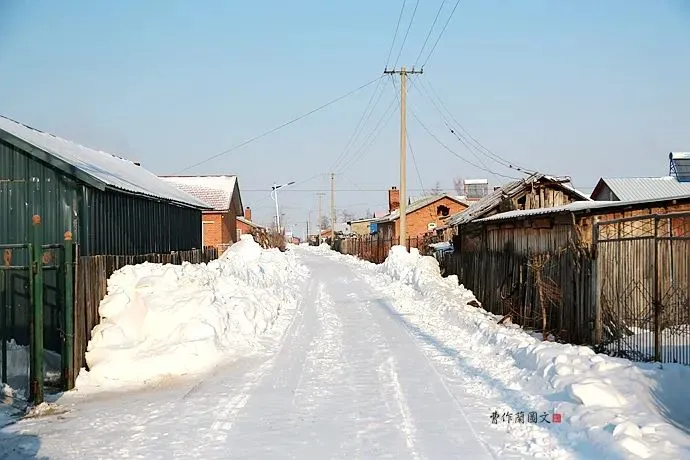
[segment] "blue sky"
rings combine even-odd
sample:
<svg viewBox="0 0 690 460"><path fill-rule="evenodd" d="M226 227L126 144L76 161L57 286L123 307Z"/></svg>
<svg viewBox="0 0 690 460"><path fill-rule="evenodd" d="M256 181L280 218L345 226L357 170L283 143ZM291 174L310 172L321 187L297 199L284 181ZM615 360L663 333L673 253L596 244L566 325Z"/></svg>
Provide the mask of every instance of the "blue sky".
<svg viewBox="0 0 690 460"><path fill-rule="evenodd" d="M136 1L100 2L82 1L14 0L0 4L0 113L46 131L135 160L156 173L175 173L325 103L379 76L385 65L402 1L397 0L330 2ZM667 174L669 151L690 150L690 28L690 6L685 0L631 1L462 0L418 83L412 83L408 98L410 109L446 146L477 165L479 160L450 133L430 99L436 92L454 118L489 150L525 168L572 176L575 185L589 192L600 176L653 176ZM272 206L267 189L274 182L305 181L280 195L287 221L302 233L310 212L315 224L317 190L328 191L328 171L344 149L376 86L372 86L269 136L185 173L239 175L245 204L252 206L259 221L270 222ZM396 111L373 140L362 148L359 160L337 171L336 207L358 214L386 208L386 188L398 184L399 115ZM412 196L439 183L450 192L454 177L487 178L496 185L505 179L469 165L443 148L408 114L409 135L419 173L409 156L408 178ZM398 65L413 65L442 0L421 0ZM383 94L363 130L363 142L396 95L390 78L381 80ZM396 57L416 0L408 0L391 61ZM456 1L447 0L427 47L428 51ZM487 157L479 156L493 174L516 175ZM347 158L361 150L357 142Z"/></svg>

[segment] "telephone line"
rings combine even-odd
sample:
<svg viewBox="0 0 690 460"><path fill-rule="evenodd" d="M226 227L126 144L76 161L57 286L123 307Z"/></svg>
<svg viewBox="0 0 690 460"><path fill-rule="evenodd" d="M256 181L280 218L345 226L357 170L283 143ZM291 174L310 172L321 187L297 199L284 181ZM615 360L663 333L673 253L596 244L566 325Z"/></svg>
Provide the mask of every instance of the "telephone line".
<svg viewBox="0 0 690 460"><path fill-rule="evenodd" d="M437 22L443 7L447 0L443 0L439 8L432 24L418 55L412 68L416 67L416 66L420 59L431 35L435 26Z"/></svg>
<svg viewBox="0 0 690 460"><path fill-rule="evenodd" d="M438 44L440 40L447 28L461 0L457 0L457 1L446 22L444 26L436 40L430 52L421 67L423 69L430 59Z"/></svg>
<svg viewBox="0 0 690 460"><path fill-rule="evenodd" d="M344 99L366 87L380 80L383 77L378 77L354 89L345 94L334 99L314 109L288 121L276 127L271 129L219 153L211 156L206 159L185 168L178 172L178 174L206 163L236 150L292 124Z"/></svg>

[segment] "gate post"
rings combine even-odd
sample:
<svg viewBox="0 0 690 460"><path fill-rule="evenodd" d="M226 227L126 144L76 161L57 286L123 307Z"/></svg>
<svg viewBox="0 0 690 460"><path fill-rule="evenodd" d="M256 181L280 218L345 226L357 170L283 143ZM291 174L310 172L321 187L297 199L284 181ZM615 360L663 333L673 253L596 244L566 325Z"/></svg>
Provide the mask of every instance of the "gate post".
<svg viewBox="0 0 690 460"><path fill-rule="evenodd" d="M654 228L653 270L652 290L654 317L654 360L658 362L662 361L662 355L661 350L662 346L661 341L661 304L659 296L658 255L658 246L659 242L658 235L658 228L659 220L658 216L654 216L653 222Z"/></svg>
<svg viewBox="0 0 690 460"><path fill-rule="evenodd" d="M31 355L30 378L30 393L31 401L35 404L41 404L44 399L44 383L43 360L44 345L43 334L43 273L41 221L40 215L34 215L32 218L33 227L32 242L32 261L30 275L33 280L33 295L32 328L31 332L32 336L30 355Z"/></svg>
<svg viewBox="0 0 690 460"><path fill-rule="evenodd" d="M63 357L62 361L63 367L63 383L66 390L72 389L74 384L73 352L74 336L73 332L74 328L74 290L73 247L72 233L68 230L64 235L64 250L65 256L64 267L65 273L64 277L65 283L65 299L64 322L64 338Z"/></svg>

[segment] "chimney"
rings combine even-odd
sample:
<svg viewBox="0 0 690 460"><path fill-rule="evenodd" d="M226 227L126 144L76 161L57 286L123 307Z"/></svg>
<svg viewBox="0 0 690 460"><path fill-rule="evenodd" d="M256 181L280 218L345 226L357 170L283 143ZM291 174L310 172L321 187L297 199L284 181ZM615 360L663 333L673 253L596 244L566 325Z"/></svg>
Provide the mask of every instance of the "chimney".
<svg viewBox="0 0 690 460"><path fill-rule="evenodd" d="M392 212L400 208L400 193L396 186L392 186L388 193L389 195L389 212Z"/></svg>
<svg viewBox="0 0 690 460"><path fill-rule="evenodd" d="M246 207L244 211L244 218L249 221L253 220L252 219L252 214L251 209L250 207Z"/></svg>

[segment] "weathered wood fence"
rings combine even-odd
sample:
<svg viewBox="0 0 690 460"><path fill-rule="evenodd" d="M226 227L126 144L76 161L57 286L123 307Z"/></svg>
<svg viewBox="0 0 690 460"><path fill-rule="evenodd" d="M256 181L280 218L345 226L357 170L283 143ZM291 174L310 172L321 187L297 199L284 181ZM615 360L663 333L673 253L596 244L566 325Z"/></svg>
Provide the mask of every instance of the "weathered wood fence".
<svg viewBox="0 0 690 460"><path fill-rule="evenodd" d="M74 309L74 339L73 350L74 376L78 375L80 368L86 367L85 354L92 330L100 321L98 309L101 301L107 293L107 280L115 271L128 265L133 265L146 262L153 263L180 265L184 262L197 263L206 263L218 257L218 250L213 246L200 249L162 254L151 254L128 256L110 255L80 256L76 257L74 284L75 282ZM67 386L72 387L74 382L69 382Z"/></svg>
<svg viewBox="0 0 690 460"><path fill-rule="evenodd" d="M333 244L333 249L343 254L353 255L361 259L369 261L373 263L383 263L388 256L390 249L394 246L398 244L399 238L385 238L375 235L368 235L337 239ZM406 245L407 249L415 248L419 250L422 255L431 255L430 244L438 242L439 238L435 236L418 236L407 238Z"/></svg>

